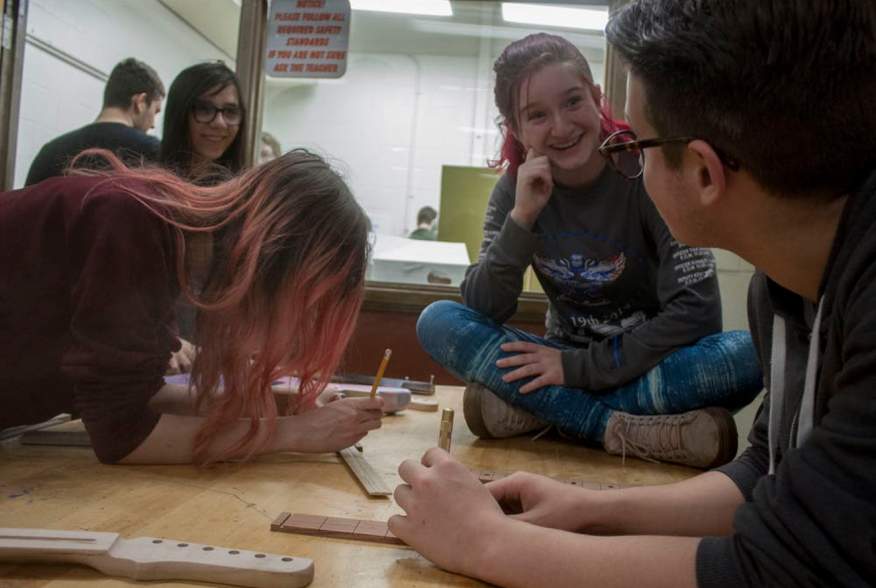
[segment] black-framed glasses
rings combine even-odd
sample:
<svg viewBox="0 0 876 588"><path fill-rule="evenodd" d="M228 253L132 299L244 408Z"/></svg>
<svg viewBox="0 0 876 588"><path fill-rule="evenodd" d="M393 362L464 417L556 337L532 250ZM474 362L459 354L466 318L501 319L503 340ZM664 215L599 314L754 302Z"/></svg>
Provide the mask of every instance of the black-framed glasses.
<svg viewBox="0 0 876 588"><path fill-rule="evenodd" d="M610 134L597 149L609 162L615 170L628 179L635 179L642 176L644 169L644 149L674 143L689 143L697 138L688 136L667 138L638 139L633 131L627 129L623 129ZM712 146L725 165L734 171L738 171L740 167L738 161Z"/></svg>
<svg viewBox="0 0 876 588"><path fill-rule="evenodd" d="M204 124L208 124L213 122L218 114L221 113L224 121L228 125L234 126L239 125L242 119L242 109L238 106L232 106L218 107L208 101L198 100L193 104L192 111L195 120L200 123Z"/></svg>

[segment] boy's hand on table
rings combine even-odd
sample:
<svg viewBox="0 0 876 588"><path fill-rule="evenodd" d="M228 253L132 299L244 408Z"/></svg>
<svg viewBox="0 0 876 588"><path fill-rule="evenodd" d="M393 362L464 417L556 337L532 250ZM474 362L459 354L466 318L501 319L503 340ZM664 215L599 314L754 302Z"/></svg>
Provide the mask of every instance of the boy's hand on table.
<svg viewBox="0 0 876 588"><path fill-rule="evenodd" d="M577 487L542 476L524 472L517 472L505 478L486 484L488 490L510 518L545 527L575 532L594 532L598 526L595 520L595 515L601 512L600 501L604 491L592 490Z"/></svg>
<svg viewBox="0 0 876 588"><path fill-rule="evenodd" d="M389 527L392 532L423 555L444 569L469 575L477 575L477 559L482 553L484 544L494 540L500 533L497 529L507 523L507 518L489 492L468 469L442 449L432 448L425 453L420 463L408 459L399 466L399 475L405 483L396 488L394 497L398 505L405 511L406 515L395 515L389 519Z"/></svg>

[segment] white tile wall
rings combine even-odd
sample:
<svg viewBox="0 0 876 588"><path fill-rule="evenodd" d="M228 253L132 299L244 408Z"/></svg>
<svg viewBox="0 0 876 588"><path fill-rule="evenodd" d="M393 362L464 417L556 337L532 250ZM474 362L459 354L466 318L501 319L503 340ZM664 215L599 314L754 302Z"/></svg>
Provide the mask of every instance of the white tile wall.
<svg viewBox="0 0 876 588"><path fill-rule="evenodd" d="M720 249L713 249L717 263L719 284L722 300L724 330L748 330L747 305L747 295L748 285L754 272L753 266L732 252Z"/></svg>
<svg viewBox="0 0 876 588"><path fill-rule="evenodd" d="M713 249L717 261L719 285L722 298L723 320L725 330L749 330L747 318L747 295L748 285L754 272L753 266L733 253L719 249ZM758 408L762 401L762 394L750 404L734 416L739 436L739 450L740 454L749 445L747 438Z"/></svg>
<svg viewBox="0 0 876 588"><path fill-rule="evenodd" d="M137 57L155 68L167 88L178 71L197 62L210 59L224 59L233 69L234 61L207 41L156 0L30 0L27 28L28 34L108 74L116 63L127 57ZM27 42L25 49L15 174L15 187L23 185L31 161L43 144L54 137L93 121L100 110L104 83ZM158 116L155 132L160 130L162 119Z"/></svg>
<svg viewBox="0 0 876 588"><path fill-rule="evenodd" d="M441 165L472 165L472 122L474 118L476 58L389 54L351 54L346 76L332 83L279 83L267 92L263 127L279 138L284 148L306 147L331 155L345 172L353 190L382 232L401 236L414 227L416 214L420 207L427 205L439 208Z"/></svg>

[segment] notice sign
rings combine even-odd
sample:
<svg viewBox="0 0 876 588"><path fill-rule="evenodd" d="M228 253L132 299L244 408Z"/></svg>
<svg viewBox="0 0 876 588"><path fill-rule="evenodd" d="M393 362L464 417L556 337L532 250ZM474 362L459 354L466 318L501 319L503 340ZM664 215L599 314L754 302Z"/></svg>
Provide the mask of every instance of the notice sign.
<svg viewBox="0 0 876 588"><path fill-rule="evenodd" d="M271 4L271 11L268 33L265 73L273 77L340 78L346 71L350 22L350 0L274 0Z"/></svg>

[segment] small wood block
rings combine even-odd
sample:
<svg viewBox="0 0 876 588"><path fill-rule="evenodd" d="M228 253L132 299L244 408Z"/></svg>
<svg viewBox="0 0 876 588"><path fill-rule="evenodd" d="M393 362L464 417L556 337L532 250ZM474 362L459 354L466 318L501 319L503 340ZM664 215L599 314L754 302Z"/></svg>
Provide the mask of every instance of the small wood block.
<svg viewBox="0 0 876 588"><path fill-rule="evenodd" d="M392 489L388 486L383 477L378 474L362 454L356 451L352 448L347 448L337 452L365 490L368 495L372 497L387 497L392 495Z"/></svg>
<svg viewBox="0 0 876 588"><path fill-rule="evenodd" d="M376 394L384 400L384 405L383 409L384 413L395 413L405 409L411 404L411 392L407 388L397 387L379 386ZM371 386L352 384L330 384L329 386L344 394L349 397L370 397L370 390Z"/></svg>
<svg viewBox="0 0 876 588"><path fill-rule="evenodd" d="M281 512L274 520L271 524L271 531L277 531L290 516L290 512Z"/></svg>
<svg viewBox="0 0 876 588"><path fill-rule="evenodd" d="M274 520L281 520L286 515L283 523L278 526L273 524L270 526L272 531L364 541L395 545L406 545L389 531L387 522L322 516L316 515L282 513Z"/></svg>
<svg viewBox="0 0 876 588"><path fill-rule="evenodd" d="M489 471L483 471L479 473L479 481L482 483L486 483L494 481L496 478L495 472Z"/></svg>
<svg viewBox="0 0 876 588"><path fill-rule="evenodd" d="M434 412L438 411L439 405L437 400L425 398L412 398L407 407L408 409L429 412Z"/></svg>

